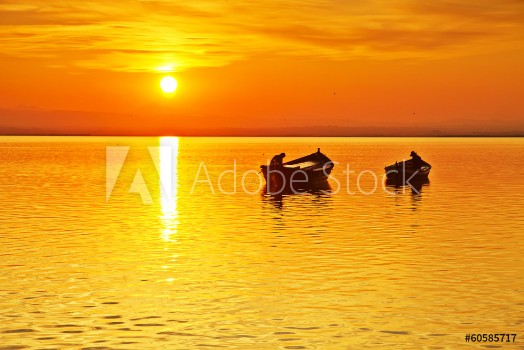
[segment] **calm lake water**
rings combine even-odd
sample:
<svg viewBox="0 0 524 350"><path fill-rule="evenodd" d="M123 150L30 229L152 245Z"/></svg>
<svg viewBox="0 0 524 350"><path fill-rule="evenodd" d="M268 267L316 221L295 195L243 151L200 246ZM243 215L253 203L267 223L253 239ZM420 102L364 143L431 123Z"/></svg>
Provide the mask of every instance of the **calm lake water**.
<svg viewBox="0 0 524 350"><path fill-rule="evenodd" d="M242 349L453 349L499 347L505 349L524 349L524 138L108 138L86 137L0 137L0 349L184 349L220 347ZM260 194L258 166L284 150L288 160L317 151L317 147L337 163L328 191L276 197ZM382 176L384 166L408 157L412 148L433 166L429 180L417 193L408 188L383 187L382 177L375 183L372 172ZM466 333L518 333L516 343L465 343ZM232 194L234 186L233 168L236 172L237 193ZM347 166L356 173L343 174Z"/></svg>

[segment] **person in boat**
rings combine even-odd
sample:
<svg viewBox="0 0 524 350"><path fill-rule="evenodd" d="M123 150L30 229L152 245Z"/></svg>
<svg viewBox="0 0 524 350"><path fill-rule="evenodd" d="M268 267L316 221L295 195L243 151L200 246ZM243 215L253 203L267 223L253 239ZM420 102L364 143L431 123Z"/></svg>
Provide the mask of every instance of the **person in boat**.
<svg viewBox="0 0 524 350"><path fill-rule="evenodd" d="M270 163L270 169L275 170L279 170L283 168L283 158L287 155L284 153L280 153L282 154L275 155L272 159Z"/></svg>
<svg viewBox="0 0 524 350"><path fill-rule="evenodd" d="M422 159L415 151L411 151L410 155L411 157L412 165L413 169L420 169L420 168L427 163L422 160Z"/></svg>

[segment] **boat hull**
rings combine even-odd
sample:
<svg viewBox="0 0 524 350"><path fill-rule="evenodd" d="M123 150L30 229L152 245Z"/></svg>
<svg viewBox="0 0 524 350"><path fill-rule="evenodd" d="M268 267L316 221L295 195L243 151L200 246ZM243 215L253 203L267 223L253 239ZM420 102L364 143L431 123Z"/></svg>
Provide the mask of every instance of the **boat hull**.
<svg viewBox="0 0 524 350"><path fill-rule="evenodd" d="M390 180L398 180L402 179L405 183L407 181L420 180L427 179L431 170L431 166L427 162L419 168L413 168L412 163L410 160L398 163L385 167L386 177Z"/></svg>

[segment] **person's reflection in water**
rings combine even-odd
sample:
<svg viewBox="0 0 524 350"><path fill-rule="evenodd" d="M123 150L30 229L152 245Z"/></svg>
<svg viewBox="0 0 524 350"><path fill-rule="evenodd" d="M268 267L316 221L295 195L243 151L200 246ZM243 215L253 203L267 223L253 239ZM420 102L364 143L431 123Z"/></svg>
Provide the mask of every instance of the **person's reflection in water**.
<svg viewBox="0 0 524 350"><path fill-rule="evenodd" d="M420 206L422 198L422 188L430 184L428 179L423 179L425 180L421 180L411 183L411 201L412 207L410 208L414 211L416 210L418 206Z"/></svg>
<svg viewBox="0 0 524 350"><path fill-rule="evenodd" d="M283 207L283 195L281 194L278 194L274 195L269 195L269 201L278 209L282 209Z"/></svg>

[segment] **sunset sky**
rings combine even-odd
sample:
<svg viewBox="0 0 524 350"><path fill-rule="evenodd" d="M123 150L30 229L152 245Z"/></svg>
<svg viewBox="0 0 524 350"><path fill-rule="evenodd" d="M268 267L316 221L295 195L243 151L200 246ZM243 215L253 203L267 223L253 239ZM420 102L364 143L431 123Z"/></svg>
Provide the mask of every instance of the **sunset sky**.
<svg viewBox="0 0 524 350"><path fill-rule="evenodd" d="M418 133L524 132L524 4L523 0L431 1L400 0L396 1L263 0L259 1L96 1L0 0L0 133L43 133L162 135L284 134L299 126L304 134L341 134L386 128L403 135L402 130ZM160 80L168 74L177 79L179 87L173 95L165 95L160 88Z"/></svg>

